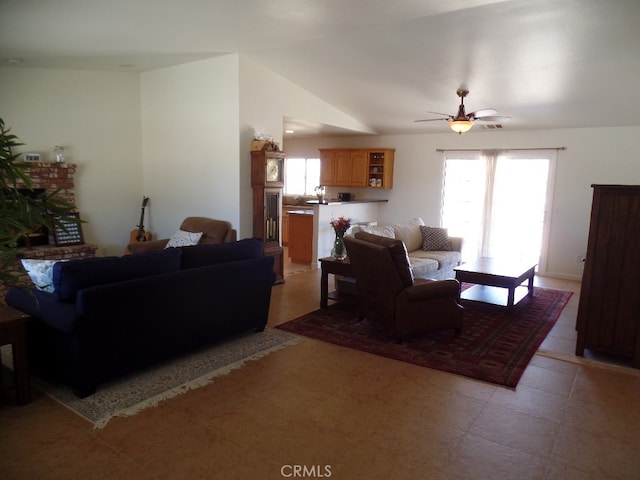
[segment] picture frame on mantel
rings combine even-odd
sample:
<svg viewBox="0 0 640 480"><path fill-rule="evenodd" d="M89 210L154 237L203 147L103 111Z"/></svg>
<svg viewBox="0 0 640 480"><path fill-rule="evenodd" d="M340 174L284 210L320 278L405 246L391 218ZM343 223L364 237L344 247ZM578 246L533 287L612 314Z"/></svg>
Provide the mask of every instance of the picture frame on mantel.
<svg viewBox="0 0 640 480"><path fill-rule="evenodd" d="M71 218L78 219L74 221L68 221L56 218L55 226L53 232L54 242L56 246L78 245L84 243L82 228L79 213L71 213L66 216Z"/></svg>

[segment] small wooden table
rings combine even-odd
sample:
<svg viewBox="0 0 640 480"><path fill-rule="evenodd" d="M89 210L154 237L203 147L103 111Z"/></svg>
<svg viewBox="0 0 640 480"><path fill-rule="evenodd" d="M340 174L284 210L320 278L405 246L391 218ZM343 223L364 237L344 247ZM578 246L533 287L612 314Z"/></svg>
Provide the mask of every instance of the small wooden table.
<svg viewBox="0 0 640 480"><path fill-rule="evenodd" d="M533 283L536 264L531 265L508 260L483 257L471 262L455 267L456 279L462 282L477 284L461 293L461 298L468 300L478 301L500 305L511 308L526 296L533 297ZM527 280L527 287L521 284Z"/></svg>
<svg viewBox="0 0 640 480"><path fill-rule="evenodd" d="M335 293L329 294L328 289L328 277L329 273L336 275L340 275L349 277L353 277L353 271L349 259L338 260L331 257L320 258L321 270L321 293L320 308L327 308L329 298L336 300L345 300Z"/></svg>
<svg viewBox="0 0 640 480"><path fill-rule="evenodd" d="M0 305L0 345L12 344L13 364L14 378L16 390L17 404L24 405L31 402L31 392L26 341L26 323L31 318L27 315L9 306L4 305Z"/></svg>

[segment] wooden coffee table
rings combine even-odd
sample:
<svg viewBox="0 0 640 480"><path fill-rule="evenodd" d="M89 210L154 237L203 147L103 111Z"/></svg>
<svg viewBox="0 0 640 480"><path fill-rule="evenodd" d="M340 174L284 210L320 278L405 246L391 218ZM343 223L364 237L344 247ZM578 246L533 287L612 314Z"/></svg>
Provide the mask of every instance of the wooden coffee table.
<svg viewBox="0 0 640 480"><path fill-rule="evenodd" d="M533 283L536 264L527 264L511 260L482 257L472 262L466 263L454 268L457 281L477 284L462 292L460 298L505 306L511 308L525 297L533 297ZM526 280L527 284L523 285Z"/></svg>

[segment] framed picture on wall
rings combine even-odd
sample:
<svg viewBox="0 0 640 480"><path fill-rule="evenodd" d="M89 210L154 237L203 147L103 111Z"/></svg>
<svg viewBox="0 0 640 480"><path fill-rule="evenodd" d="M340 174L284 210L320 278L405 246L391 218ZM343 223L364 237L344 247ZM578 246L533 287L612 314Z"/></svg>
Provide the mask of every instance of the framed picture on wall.
<svg viewBox="0 0 640 480"><path fill-rule="evenodd" d="M66 216L72 218L78 219L74 221L63 220L59 217L54 218L56 222L53 233L54 241L56 246L84 244L82 228L80 221L79 213L71 213Z"/></svg>

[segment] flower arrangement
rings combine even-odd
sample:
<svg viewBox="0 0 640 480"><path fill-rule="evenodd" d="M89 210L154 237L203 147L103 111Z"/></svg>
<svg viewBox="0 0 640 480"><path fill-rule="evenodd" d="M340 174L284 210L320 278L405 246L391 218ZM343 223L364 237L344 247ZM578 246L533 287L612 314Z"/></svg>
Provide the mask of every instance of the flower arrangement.
<svg viewBox="0 0 640 480"><path fill-rule="evenodd" d="M330 223L334 230L337 236L341 234L344 235L346 231L350 228L351 224L351 219L343 217L339 217L336 219L332 219Z"/></svg>
<svg viewBox="0 0 640 480"><path fill-rule="evenodd" d="M332 251L332 257L338 260L344 260L347 256L343 238L346 232L351 226L351 219L343 217L339 217L336 219L332 219L330 223L333 228L335 233L335 237L334 244Z"/></svg>

